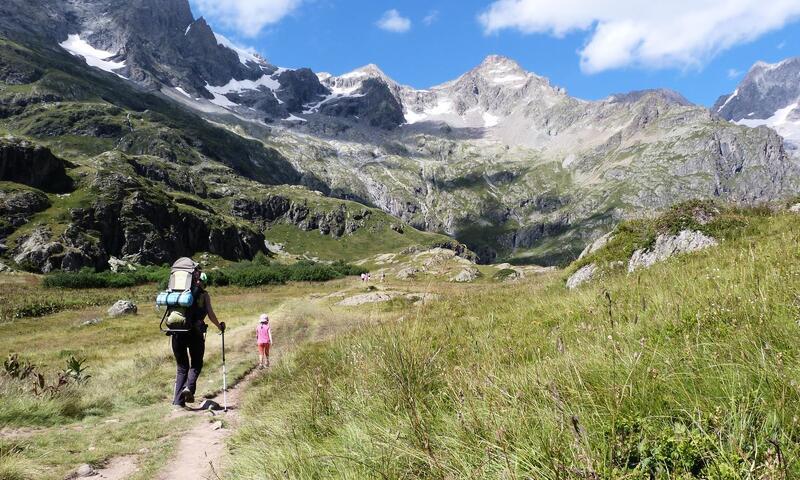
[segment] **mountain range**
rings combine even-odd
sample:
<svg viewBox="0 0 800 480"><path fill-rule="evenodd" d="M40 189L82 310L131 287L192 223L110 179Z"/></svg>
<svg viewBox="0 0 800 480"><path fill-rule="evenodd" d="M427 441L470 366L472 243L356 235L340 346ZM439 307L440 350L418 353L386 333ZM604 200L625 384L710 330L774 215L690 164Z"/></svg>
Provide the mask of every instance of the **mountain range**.
<svg viewBox="0 0 800 480"><path fill-rule="evenodd" d="M6 259L35 270L105 266L110 256L127 256L136 261L159 262L175 254L205 251L232 258L251 257L266 241L303 254L341 255L350 236L369 231L374 250L423 242L451 246L466 254L465 244L482 261L555 264L574 258L587 243L613 228L621 219L649 215L687 199L714 198L729 202L760 203L795 195L800 187L800 160L796 155L800 60L790 59L775 65L755 64L735 92L723 96L711 110L691 103L674 90L646 90L612 95L596 102L578 99L506 57L492 56L456 79L421 91L398 83L372 64L341 75L280 67L214 33L204 18L194 19L187 0L7 0L0 7L0 119L3 192L0 208L9 219L0 228ZM32 171L26 178L14 177L12 164L43 161L73 185L65 192ZM320 236L338 241L321 248Z"/></svg>

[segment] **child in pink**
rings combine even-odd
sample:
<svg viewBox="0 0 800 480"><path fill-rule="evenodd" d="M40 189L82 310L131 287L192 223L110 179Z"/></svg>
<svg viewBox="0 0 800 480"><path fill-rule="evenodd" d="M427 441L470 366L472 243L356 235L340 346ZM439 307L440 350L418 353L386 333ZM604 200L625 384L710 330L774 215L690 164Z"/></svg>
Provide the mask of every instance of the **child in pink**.
<svg viewBox="0 0 800 480"><path fill-rule="evenodd" d="M257 328L257 342L259 354L259 368L262 369L270 365L269 354L270 348L272 341L271 328L267 314L261 314L259 324Z"/></svg>

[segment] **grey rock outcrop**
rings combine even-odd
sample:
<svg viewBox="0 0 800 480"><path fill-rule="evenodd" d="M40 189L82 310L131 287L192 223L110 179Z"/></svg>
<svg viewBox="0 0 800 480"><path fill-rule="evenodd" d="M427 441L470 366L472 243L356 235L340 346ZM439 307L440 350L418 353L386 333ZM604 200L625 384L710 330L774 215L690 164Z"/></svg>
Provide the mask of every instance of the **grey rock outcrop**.
<svg viewBox="0 0 800 480"><path fill-rule="evenodd" d="M451 278L451 281L461 283L471 282L478 278L479 272L476 268L466 268L462 270L457 274Z"/></svg>
<svg viewBox="0 0 800 480"><path fill-rule="evenodd" d="M362 83L353 96L346 96L323 104L319 109L320 113L331 116L353 118L369 126L388 130L396 127L405 122L402 105L389 89L387 84L378 79L370 78Z"/></svg>
<svg viewBox="0 0 800 480"><path fill-rule="evenodd" d="M60 268L64 253L65 247L62 243L51 240L51 235L48 229L44 228L37 228L24 238L18 245L13 258L16 263L23 266L43 273L47 273Z"/></svg>
<svg viewBox="0 0 800 480"><path fill-rule="evenodd" d="M789 210L790 212L795 213L800 213L800 203L798 203L793 205L789 208Z"/></svg>
<svg viewBox="0 0 800 480"><path fill-rule="evenodd" d="M407 280L415 278L420 271L420 269L414 266L410 266L399 270L396 274L396 278L402 280Z"/></svg>
<svg viewBox="0 0 800 480"><path fill-rule="evenodd" d="M119 300L109 308L107 312L109 316L114 317L125 315L134 315L137 313L138 309L137 305L131 301L125 300Z"/></svg>
<svg viewBox="0 0 800 480"><path fill-rule="evenodd" d="M570 289L574 289L580 286L580 285L593 279L598 272L598 268L596 264L592 263L582 267L574 273L567 279L566 286Z"/></svg>
<svg viewBox="0 0 800 480"><path fill-rule="evenodd" d="M353 233L365 226L371 212L365 208L352 209L344 204L340 204L337 209L316 211L305 202L296 202L287 197L280 195L272 195L260 200L244 198L235 198L232 204L232 214L241 218L265 224L271 224L277 222L292 224L305 231L318 230L321 234L338 237Z"/></svg>
<svg viewBox="0 0 800 480"><path fill-rule="evenodd" d="M18 139L0 139L0 180L19 183L50 192L57 193L68 192L72 187L72 180L66 173L66 165L63 160L53 155L49 149Z"/></svg>
<svg viewBox="0 0 800 480"><path fill-rule="evenodd" d="M600 249L606 245L613 237L613 232L608 232L595 240L586 246L577 259L580 259Z"/></svg>
<svg viewBox="0 0 800 480"><path fill-rule="evenodd" d="M16 229L25 224L32 215L46 209L50 206L50 202L47 196L43 193L35 190L7 191L0 190L0 215L5 221L0 223L0 242Z"/></svg>
<svg viewBox="0 0 800 480"><path fill-rule="evenodd" d="M635 251L629 261L628 266L628 272L632 272L640 268L647 268L658 262L663 261L675 255L702 250L717 245L717 240L698 231L682 230L676 235L669 235L663 234L658 236L654 246L650 249L640 249Z"/></svg>
<svg viewBox="0 0 800 480"><path fill-rule="evenodd" d="M376 303L390 301L394 296L394 295L382 292L371 292L369 293L361 294L346 298L338 302L337 305L342 306L356 306L369 303Z"/></svg>

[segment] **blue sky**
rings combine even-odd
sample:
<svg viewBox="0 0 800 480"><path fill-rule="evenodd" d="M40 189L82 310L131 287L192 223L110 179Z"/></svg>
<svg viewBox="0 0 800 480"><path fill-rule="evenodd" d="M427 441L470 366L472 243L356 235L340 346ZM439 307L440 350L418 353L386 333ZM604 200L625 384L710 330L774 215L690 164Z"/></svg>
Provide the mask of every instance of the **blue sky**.
<svg viewBox="0 0 800 480"><path fill-rule="evenodd" d="M489 53L510 56L528 70L547 77L576 97L595 100L614 93L646 88L664 87L675 89L697 104L710 105L722 94L732 91L750 66L757 60L772 62L800 54L800 0L746 0L734 9L724 0L674 0L661 10L642 0L496 0L386 1L314 0L191 0L194 16L204 15L213 28L238 44L256 49L274 64L340 74L367 63L375 63L396 81L423 89L454 78L477 65Z"/></svg>

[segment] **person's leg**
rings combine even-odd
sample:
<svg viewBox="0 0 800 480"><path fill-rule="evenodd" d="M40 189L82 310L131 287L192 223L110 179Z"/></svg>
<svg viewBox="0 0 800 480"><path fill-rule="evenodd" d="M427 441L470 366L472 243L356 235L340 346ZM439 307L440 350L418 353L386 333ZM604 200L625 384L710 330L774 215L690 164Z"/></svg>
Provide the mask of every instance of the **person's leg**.
<svg viewBox="0 0 800 480"><path fill-rule="evenodd" d="M171 343L177 366L175 388L173 401L173 405L184 405L180 393L185 387L187 380L187 373L190 367L189 357L187 351L187 345L183 335L171 335Z"/></svg>
<svg viewBox="0 0 800 480"><path fill-rule="evenodd" d="M265 345L263 344L258 344L259 358L259 367L263 367L265 364Z"/></svg>
<svg viewBox="0 0 800 480"><path fill-rule="evenodd" d="M203 335L192 333L189 342L189 354L191 358L191 366L188 373L187 383L187 387L194 396L195 393L197 380L203 368L205 341Z"/></svg>
<svg viewBox="0 0 800 480"><path fill-rule="evenodd" d="M265 363L268 368L270 365L270 361L269 354L271 345L272 344L268 343L264 345L265 359Z"/></svg>

